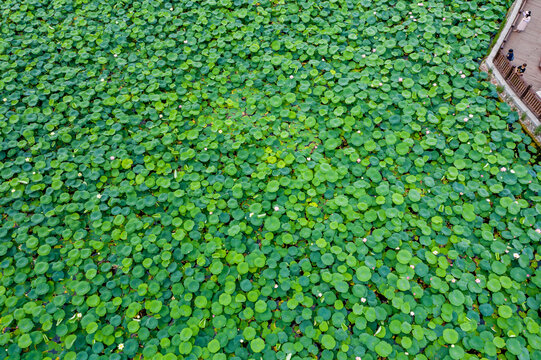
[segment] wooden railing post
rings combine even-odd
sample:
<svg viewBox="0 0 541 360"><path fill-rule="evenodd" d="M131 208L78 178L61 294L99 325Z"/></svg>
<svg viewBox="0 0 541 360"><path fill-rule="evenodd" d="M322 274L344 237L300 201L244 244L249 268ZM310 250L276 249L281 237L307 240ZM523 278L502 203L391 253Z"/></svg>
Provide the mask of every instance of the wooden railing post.
<svg viewBox="0 0 541 360"><path fill-rule="evenodd" d="M515 69L515 68L514 64L509 70L507 74L505 76L505 80L508 80L509 78L513 73Z"/></svg>
<svg viewBox="0 0 541 360"><path fill-rule="evenodd" d="M522 100L532 87L532 85L528 85L527 87L520 97L521 101Z"/></svg>

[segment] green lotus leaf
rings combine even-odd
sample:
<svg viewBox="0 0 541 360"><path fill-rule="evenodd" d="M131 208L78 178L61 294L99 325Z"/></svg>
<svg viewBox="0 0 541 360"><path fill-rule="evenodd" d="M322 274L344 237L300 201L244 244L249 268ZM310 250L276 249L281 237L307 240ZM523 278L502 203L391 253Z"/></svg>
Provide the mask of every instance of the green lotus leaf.
<svg viewBox="0 0 541 360"><path fill-rule="evenodd" d="M325 349L334 349L336 345L336 341L335 340L331 335L326 334L324 335L323 335L321 339L321 343Z"/></svg>
<svg viewBox="0 0 541 360"><path fill-rule="evenodd" d="M391 345L388 343L384 341L380 341L375 347L375 350L378 355L382 357L387 357L391 354L393 350Z"/></svg>
<svg viewBox="0 0 541 360"><path fill-rule="evenodd" d="M455 344L458 342L459 338L459 336L456 330L452 329L447 329L443 330L443 338L447 344Z"/></svg>

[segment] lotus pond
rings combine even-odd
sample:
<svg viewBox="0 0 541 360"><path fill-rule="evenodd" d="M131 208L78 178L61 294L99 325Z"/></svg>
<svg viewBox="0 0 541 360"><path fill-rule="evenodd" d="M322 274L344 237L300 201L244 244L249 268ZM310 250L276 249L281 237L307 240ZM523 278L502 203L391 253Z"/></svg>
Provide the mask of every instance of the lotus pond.
<svg viewBox="0 0 541 360"><path fill-rule="evenodd" d="M0 7L0 359L134 360L261 359L265 360L488 359L541 360L540 309L541 168L534 159L537 152L508 105L503 103L479 66L511 3L503 0L359 1L207 0L199 1L3 0Z"/></svg>

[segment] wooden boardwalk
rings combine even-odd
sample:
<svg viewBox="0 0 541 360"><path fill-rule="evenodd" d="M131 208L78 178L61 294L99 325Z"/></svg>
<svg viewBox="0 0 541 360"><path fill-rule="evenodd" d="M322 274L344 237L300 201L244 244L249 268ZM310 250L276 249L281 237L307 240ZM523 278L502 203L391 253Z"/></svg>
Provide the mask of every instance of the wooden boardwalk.
<svg viewBox="0 0 541 360"><path fill-rule="evenodd" d="M516 32L512 32L503 46L505 55L509 49L513 49L516 57L512 63L516 66L522 65L523 63L527 63L527 69L524 75L524 79L527 83L532 85L532 89L537 92L541 90L541 67L539 67L541 60L541 0L527 0L523 7L523 11L532 11L532 18L525 31L520 33ZM522 16L521 13L515 21L515 29Z"/></svg>

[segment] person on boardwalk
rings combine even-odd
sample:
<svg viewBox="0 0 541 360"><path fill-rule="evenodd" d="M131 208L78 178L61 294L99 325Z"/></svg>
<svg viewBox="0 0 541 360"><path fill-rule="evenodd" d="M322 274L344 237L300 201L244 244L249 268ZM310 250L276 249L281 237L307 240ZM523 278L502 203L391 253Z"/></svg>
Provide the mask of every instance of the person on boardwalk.
<svg viewBox="0 0 541 360"><path fill-rule="evenodd" d="M526 28L531 19L531 11L525 11L527 12L523 12L523 17L516 30L514 31L521 32L525 31Z"/></svg>
<svg viewBox="0 0 541 360"><path fill-rule="evenodd" d="M513 61L514 59L514 53L513 49L509 49L507 54L506 57L509 61Z"/></svg>
<svg viewBox="0 0 541 360"><path fill-rule="evenodd" d="M526 69L527 64L525 63L522 65L517 67L516 71L518 75L523 76L524 73Z"/></svg>

